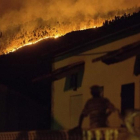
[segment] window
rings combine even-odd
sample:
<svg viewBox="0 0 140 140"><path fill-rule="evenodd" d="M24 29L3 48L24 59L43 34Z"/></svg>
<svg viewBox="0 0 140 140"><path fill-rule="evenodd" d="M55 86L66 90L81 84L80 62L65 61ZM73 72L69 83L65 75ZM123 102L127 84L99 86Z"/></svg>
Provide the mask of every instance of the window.
<svg viewBox="0 0 140 140"><path fill-rule="evenodd" d="M77 90L77 86L78 82L77 79L78 81L78 73L74 73L76 74L72 74L70 77L70 81L69 88L72 89L73 87L73 90Z"/></svg>
<svg viewBox="0 0 140 140"><path fill-rule="evenodd" d="M134 68L134 73L137 77L140 73L140 55L137 55L136 58Z"/></svg>
<svg viewBox="0 0 140 140"><path fill-rule="evenodd" d="M129 109L134 109L134 90L135 86L134 83L132 83L128 84L122 85L121 92L121 114L124 115L126 110Z"/></svg>
<svg viewBox="0 0 140 140"><path fill-rule="evenodd" d="M73 89L75 92L77 89L77 88L81 87L82 83L83 76L84 72L84 69L82 69L77 72L70 75L66 77L66 80L64 90L65 91Z"/></svg>

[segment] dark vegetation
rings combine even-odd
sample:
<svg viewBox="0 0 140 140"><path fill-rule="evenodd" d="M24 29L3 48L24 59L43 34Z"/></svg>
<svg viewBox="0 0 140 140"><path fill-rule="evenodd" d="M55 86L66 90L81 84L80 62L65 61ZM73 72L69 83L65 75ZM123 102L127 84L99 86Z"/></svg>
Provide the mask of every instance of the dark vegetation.
<svg viewBox="0 0 140 140"><path fill-rule="evenodd" d="M139 24L140 22L140 11L136 13L131 14L133 15L127 14L126 13L122 16L115 16L115 18L114 19L109 21L107 20L105 20L104 24L103 22L103 27L107 27L112 28L110 27L115 27L114 31L115 29L117 32L118 28L119 30L124 28L132 26L136 24Z"/></svg>

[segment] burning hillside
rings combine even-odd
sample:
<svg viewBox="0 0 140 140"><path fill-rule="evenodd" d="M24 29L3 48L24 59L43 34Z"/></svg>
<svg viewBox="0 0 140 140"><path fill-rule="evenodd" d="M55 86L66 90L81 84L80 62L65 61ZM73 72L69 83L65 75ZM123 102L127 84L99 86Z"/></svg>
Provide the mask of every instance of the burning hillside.
<svg viewBox="0 0 140 140"><path fill-rule="evenodd" d="M136 12L139 8L133 6L140 6L140 2L138 0L134 0L133 3L129 1L129 4L126 4L125 0L119 0L113 4L111 0L106 1L104 0L100 4L98 0L93 1L91 0L87 2L86 0L76 0L56 2L53 0L49 1L42 0L39 2L32 0L30 0L30 3L25 0L25 2L20 2L16 0L12 1L12 0L7 4L2 0L0 0L2 4L0 6L0 33L1 31L0 38L0 54L5 54L15 50L21 47L36 43L41 40L48 38L56 38L64 35L70 32L74 31L87 29L101 26L105 20L109 20L117 16L123 15L125 13L131 13ZM118 7L121 9L119 11Z"/></svg>

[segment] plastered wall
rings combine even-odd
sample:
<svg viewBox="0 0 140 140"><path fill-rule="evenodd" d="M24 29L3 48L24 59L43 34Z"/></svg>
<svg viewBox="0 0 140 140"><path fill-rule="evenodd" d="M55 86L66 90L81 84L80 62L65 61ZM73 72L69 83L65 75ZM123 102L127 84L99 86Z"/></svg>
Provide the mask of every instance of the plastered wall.
<svg viewBox="0 0 140 140"><path fill-rule="evenodd" d="M53 86L53 109L52 107L53 116L55 120L61 127L55 127L55 123L53 127L55 129L67 129L71 128L71 124L70 119L71 121L70 106L70 97L74 95L77 95L82 94L82 107L84 107L84 105L89 98L91 98L90 92L89 88L94 84L103 86L104 88L104 97L107 97L119 110L121 106L121 99L120 95L121 91L121 87L123 84L134 83L135 85L135 108L140 108L140 80L139 76L135 76L133 73L134 70L135 56L121 62L109 65L107 65L104 63L100 61L93 63L92 64L92 59L93 59L102 55L88 55L84 56L75 56L53 63L54 69L60 68L69 64L70 64L81 61L85 61L85 66L83 79L82 84L82 86L75 91L72 90L64 91L65 80L67 80L65 78L59 79L61 80L54 81ZM137 34L130 37L125 38L97 48L83 53L86 54L97 52L109 51L113 50L118 49L124 46L135 42L140 40L140 34ZM119 127L122 122L121 121L117 115L117 113L113 113L110 117L109 120L111 128L112 127ZM83 124L83 128L88 128L89 126L89 122L88 118L86 118ZM140 125L140 119L136 119L136 126L139 127Z"/></svg>

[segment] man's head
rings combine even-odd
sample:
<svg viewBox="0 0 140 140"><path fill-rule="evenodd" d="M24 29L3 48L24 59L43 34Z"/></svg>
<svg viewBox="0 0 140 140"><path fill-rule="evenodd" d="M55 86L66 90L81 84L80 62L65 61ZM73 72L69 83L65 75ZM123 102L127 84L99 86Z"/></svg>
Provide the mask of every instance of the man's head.
<svg viewBox="0 0 140 140"><path fill-rule="evenodd" d="M100 97L101 95L102 89L103 88L97 85L92 85L94 86L90 86L92 87L90 88L92 96L96 98L96 97Z"/></svg>

